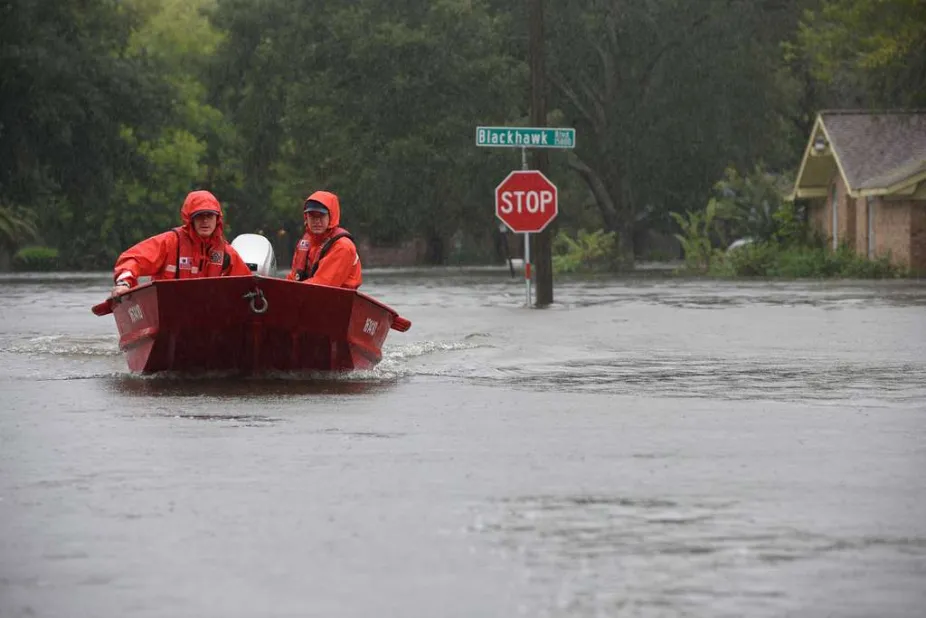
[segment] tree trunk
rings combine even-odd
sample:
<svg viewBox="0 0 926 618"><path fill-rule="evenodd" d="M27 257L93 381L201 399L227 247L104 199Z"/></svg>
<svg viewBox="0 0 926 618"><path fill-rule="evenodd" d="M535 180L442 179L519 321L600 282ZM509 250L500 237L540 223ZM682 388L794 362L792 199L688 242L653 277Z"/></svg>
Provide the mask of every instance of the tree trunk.
<svg viewBox="0 0 926 618"><path fill-rule="evenodd" d="M427 240L424 259L426 264L435 265L441 265L445 263L446 259L445 243L443 238L438 234L429 234Z"/></svg>
<svg viewBox="0 0 926 618"><path fill-rule="evenodd" d="M609 187L601 176L577 156L572 155L568 159L569 166L579 174L591 191L600 210L607 231L616 233L619 245L620 259L623 268L632 268L634 260L633 233L633 217L629 210L621 191L621 187ZM613 196L617 196L620 201L616 202Z"/></svg>

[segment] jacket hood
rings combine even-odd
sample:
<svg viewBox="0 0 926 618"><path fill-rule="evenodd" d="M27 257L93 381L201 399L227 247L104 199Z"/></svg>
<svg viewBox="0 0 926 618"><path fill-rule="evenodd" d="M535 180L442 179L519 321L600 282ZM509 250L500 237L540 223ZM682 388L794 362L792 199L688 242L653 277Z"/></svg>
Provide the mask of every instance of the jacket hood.
<svg viewBox="0 0 926 618"><path fill-rule="evenodd" d="M217 225L213 237L223 237L223 214L221 206L218 200L211 192L203 190L189 192L185 199L181 211L181 216L183 227L193 238L200 238L192 228L191 222L193 215L202 212L214 212L217 216Z"/></svg>
<svg viewBox="0 0 926 618"><path fill-rule="evenodd" d="M316 191L307 198L304 202L312 201L316 201L326 206L329 211L329 219L328 230L338 227L340 222L340 206L338 197L333 193L326 191ZM308 230L308 216L304 211L303 215L306 230Z"/></svg>

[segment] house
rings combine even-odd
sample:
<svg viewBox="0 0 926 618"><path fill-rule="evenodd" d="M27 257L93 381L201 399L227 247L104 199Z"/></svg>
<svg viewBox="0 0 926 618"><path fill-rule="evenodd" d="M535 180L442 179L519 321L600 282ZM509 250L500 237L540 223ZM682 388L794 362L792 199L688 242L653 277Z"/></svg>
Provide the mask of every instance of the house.
<svg viewBox="0 0 926 618"><path fill-rule="evenodd" d="M814 227L825 234L834 250L844 243L858 254L872 258L889 256L893 263L905 265L915 272L926 273L926 110L889 111L839 110L820 112L816 119L800 165L791 199L808 199L808 218Z"/></svg>

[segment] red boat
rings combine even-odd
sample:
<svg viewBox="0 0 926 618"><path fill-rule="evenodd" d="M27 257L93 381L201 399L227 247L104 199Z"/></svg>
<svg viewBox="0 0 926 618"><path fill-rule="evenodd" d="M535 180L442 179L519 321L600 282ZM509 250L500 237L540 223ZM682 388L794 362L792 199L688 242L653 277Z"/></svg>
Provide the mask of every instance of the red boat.
<svg viewBox="0 0 926 618"><path fill-rule="evenodd" d="M141 285L126 294L96 305L92 310L97 315L114 314L120 337L120 348L125 353L130 371L144 373L167 371L195 372L214 371L248 374L277 371L338 371L371 369L380 362L382 345L390 329L405 332L412 324L388 306L358 291L290 281L255 274L248 276L157 281Z"/></svg>

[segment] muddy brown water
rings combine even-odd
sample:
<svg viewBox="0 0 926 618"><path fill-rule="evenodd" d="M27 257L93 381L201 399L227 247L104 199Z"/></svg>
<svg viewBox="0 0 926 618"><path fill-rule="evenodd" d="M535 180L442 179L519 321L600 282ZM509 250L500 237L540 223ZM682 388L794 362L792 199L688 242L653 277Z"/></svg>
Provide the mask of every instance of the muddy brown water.
<svg viewBox="0 0 926 618"><path fill-rule="evenodd" d="M89 313L108 288L105 274L5 275L0 283L0 617L325 617L898 616L926 616L926 282L719 282L645 278L556 281L556 304L548 310L525 310L523 284L502 270L370 271L363 289L413 320L411 332L390 334L377 370L345 376L275 375L251 378L130 375L119 352L113 320Z"/></svg>

